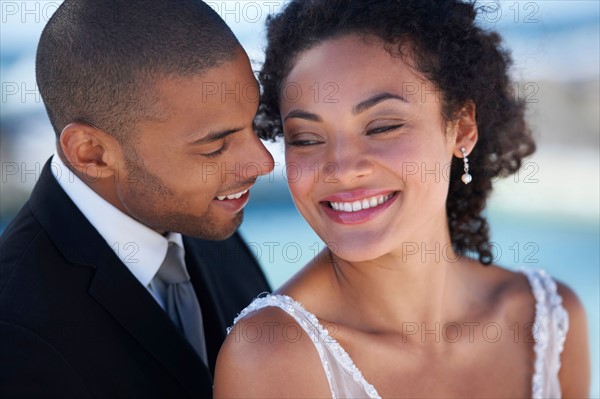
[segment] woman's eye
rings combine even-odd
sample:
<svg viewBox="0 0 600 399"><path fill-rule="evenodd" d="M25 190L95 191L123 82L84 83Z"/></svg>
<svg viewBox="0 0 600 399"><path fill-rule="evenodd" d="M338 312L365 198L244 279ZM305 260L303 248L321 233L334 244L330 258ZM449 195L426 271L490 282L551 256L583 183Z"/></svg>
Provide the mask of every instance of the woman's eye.
<svg viewBox="0 0 600 399"><path fill-rule="evenodd" d="M322 142L323 141L313 140L289 140L285 142L287 143L286 144L290 146L304 147L321 144Z"/></svg>
<svg viewBox="0 0 600 399"><path fill-rule="evenodd" d="M324 142L323 138L319 135L314 133L304 132L296 132L298 133L289 132L284 143L288 146L301 147L307 147L321 144Z"/></svg>
<svg viewBox="0 0 600 399"><path fill-rule="evenodd" d="M393 131L400 128L404 126L403 124L394 124L396 125L391 125L374 128L367 131L367 135L371 135L385 133Z"/></svg>

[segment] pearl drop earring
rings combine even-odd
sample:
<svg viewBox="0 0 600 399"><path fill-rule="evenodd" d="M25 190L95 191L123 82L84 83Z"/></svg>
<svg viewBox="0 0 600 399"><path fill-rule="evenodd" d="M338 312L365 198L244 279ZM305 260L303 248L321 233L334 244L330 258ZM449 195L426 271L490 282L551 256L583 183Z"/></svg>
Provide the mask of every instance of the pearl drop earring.
<svg viewBox="0 0 600 399"><path fill-rule="evenodd" d="M469 163L466 150L463 146L460 150L462 152L464 165L464 173L461 178L464 184L468 184L472 181L472 177L469 173Z"/></svg>

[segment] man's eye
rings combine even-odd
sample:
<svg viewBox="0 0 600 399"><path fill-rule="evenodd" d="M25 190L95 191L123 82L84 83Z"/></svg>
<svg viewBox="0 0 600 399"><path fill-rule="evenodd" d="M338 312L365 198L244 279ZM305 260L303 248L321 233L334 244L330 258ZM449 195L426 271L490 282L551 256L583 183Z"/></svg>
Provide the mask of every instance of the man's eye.
<svg viewBox="0 0 600 399"><path fill-rule="evenodd" d="M201 155L207 158L215 158L223 154L224 151L226 151L229 145L227 141L225 141L221 147L215 151L205 154L203 154Z"/></svg>

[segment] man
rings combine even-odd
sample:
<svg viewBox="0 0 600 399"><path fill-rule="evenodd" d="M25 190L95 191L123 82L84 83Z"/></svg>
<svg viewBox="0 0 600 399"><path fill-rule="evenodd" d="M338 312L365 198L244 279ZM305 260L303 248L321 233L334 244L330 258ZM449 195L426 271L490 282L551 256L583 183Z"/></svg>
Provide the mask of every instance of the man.
<svg viewBox="0 0 600 399"><path fill-rule="evenodd" d="M0 277L0 397L89 398L210 398L213 372L218 350L235 315L254 298L269 287L260 269L235 230L240 225L249 190L258 177L273 170L273 160L253 131L253 121L258 105L258 87L245 52L223 20L203 2L191 0L164 1L66 0L51 18L40 37L36 65L38 85L57 138L56 154L46 164L30 198L2 235Z"/></svg>

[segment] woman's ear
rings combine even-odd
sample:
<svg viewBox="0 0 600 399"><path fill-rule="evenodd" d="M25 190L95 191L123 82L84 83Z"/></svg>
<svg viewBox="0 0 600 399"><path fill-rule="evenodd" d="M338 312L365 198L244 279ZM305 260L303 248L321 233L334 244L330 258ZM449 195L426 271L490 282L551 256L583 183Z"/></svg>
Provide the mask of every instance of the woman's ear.
<svg viewBox="0 0 600 399"><path fill-rule="evenodd" d="M111 177L116 173L120 156L120 146L117 139L111 135L90 125L82 123L71 123L65 127L61 133L59 141L65 159L64 160L73 170L77 175L85 181L94 181Z"/></svg>
<svg viewBox="0 0 600 399"><path fill-rule="evenodd" d="M470 154L477 142L478 138L478 132L476 120L476 105L470 100L459 112L458 117L455 123L455 140L453 152L456 157L460 158L464 157L461 151L461 147L465 149L467 154Z"/></svg>

